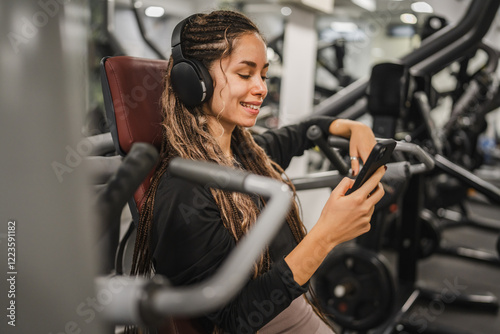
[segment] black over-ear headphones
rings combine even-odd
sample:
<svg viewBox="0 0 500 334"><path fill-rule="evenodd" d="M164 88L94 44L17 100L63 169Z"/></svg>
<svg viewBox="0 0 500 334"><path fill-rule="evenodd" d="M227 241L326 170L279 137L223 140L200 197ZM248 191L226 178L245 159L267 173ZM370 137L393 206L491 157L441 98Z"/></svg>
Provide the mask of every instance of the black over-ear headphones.
<svg viewBox="0 0 500 334"><path fill-rule="evenodd" d="M196 14L195 14L178 23L174 29L171 41L172 48L173 66L171 72L171 82L174 90L181 101L188 107L194 107L209 99L213 93L213 84L212 79L206 67L199 61L192 59L186 59L183 55L181 47L182 40L181 36L183 29Z"/></svg>

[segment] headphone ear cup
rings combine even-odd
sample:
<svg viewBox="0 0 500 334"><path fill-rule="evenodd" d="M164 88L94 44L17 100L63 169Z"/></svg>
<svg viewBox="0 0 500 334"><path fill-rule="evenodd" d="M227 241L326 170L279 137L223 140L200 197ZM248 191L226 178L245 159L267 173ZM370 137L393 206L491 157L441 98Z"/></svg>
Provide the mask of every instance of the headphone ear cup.
<svg viewBox="0 0 500 334"><path fill-rule="evenodd" d="M171 80L173 88L180 100L188 107L194 107L209 99L213 93L213 84L212 79L207 69L202 63L195 60L184 59L173 65L171 72Z"/></svg>
<svg viewBox="0 0 500 334"><path fill-rule="evenodd" d="M205 87L205 96L201 102L199 103L207 101L212 97L214 88L212 78L207 68L200 62L196 60L191 60L196 66L198 70L198 73Z"/></svg>

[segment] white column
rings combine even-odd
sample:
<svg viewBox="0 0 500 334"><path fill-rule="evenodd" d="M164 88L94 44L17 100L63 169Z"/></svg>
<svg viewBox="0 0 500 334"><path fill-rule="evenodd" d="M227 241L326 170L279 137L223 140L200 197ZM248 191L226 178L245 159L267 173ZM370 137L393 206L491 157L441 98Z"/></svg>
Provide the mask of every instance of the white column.
<svg viewBox="0 0 500 334"><path fill-rule="evenodd" d="M317 34L315 24L315 14L312 12L299 7L293 6L291 15L287 17L284 33L283 58L283 64L280 97L280 126L295 123L299 121L312 112L313 108L313 102L316 56L317 52ZM307 160L306 156L299 158L294 158L286 172L292 177L306 174Z"/></svg>
<svg viewBox="0 0 500 334"><path fill-rule="evenodd" d="M283 66L280 99L280 121L281 125L291 124L296 122L312 112L313 106L314 83L317 51L317 33L315 25L315 15L312 11L308 11L298 7L292 7L292 14L288 16L284 34Z"/></svg>
<svg viewBox="0 0 500 334"><path fill-rule="evenodd" d="M315 13L299 7L292 7L292 13L287 19L284 35L283 65L280 98L280 125L284 125L296 123L312 113L313 105L318 36L315 23ZM331 190L325 188L321 189L302 191L298 193L301 205L305 225L308 230L315 224ZM286 171L289 177L304 176L307 172L308 157L307 152L304 156L294 158Z"/></svg>

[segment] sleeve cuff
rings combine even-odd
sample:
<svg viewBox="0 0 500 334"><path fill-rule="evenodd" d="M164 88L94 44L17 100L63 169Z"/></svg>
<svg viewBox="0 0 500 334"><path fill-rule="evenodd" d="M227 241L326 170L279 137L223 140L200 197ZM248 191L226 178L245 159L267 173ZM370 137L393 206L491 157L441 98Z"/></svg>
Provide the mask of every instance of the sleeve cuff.
<svg viewBox="0 0 500 334"><path fill-rule="evenodd" d="M280 273L280 277L283 283L286 287L289 292L290 296L292 300L308 291L309 281L304 284L305 285L300 285L294 280L292 271L291 270L286 262L284 257L274 264L279 272Z"/></svg>
<svg viewBox="0 0 500 334"><path fill-rule="evenodd" d="M338 118L326 116L316 116L310 119L312 120L314 125L315 124L320 127L320 128L326 137L327 136L329 135L329 128L332 122L336 120Z"/></svg>

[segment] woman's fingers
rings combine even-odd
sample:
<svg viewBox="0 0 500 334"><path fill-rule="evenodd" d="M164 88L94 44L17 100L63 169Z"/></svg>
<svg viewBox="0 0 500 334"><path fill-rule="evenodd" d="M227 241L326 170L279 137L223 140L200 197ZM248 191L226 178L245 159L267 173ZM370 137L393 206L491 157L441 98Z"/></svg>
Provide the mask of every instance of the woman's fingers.
<svg viewBox="0 0 500 334"><path fill-rule="evenodd" d="M361 158L357 156L352 156L350 157L351 163L352 175L354 176L358 175L360 167L360 160Z"/></svg>
<svg viewBox="0 0 500 334"><path fill-rule="evenodd" d="M371 192L368 194L367 198L368 202L369 200L373 206L381 200L385 193L383 186L381 183L378 183L377 187Z"/></svg>
<svg viewBox="0 0 500 334"><path fill-rule="evenodd" d="M363 196L364 196L368 197L377 187L384 174L385 174L386 168L385 166L381 166L381 167L377 169L377 170L356 192Z"/></svg>
<svg viewBox="0 0 500 334"><path fill-rule="evenodd" d="M351 179L347 177L344 177L335 188L332 192L333 193L337 195L337 197L343 196L352 186L354 184L354 180Z"/></svg>

